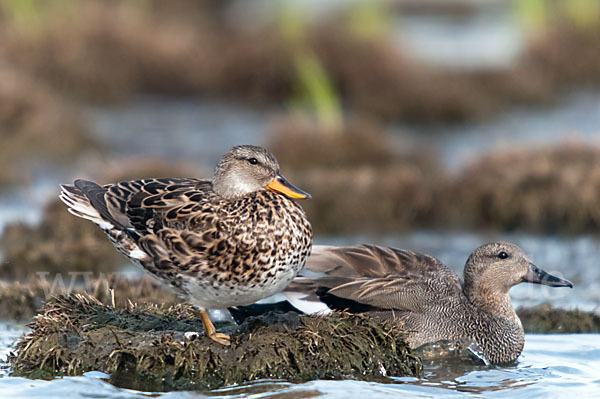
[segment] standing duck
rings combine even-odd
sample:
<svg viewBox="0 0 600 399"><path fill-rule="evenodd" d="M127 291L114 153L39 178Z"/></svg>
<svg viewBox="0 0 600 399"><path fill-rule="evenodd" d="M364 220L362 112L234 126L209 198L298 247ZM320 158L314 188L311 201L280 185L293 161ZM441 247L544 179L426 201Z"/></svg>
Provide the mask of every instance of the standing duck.
<svg viewBox="0 0 600 399"><path fill-rule="evenodd" d="M542 284L554 287L572 287L571 282L547 273L535 266L520 248L510 243L496 242L480 246L469 256L464 269L464 282L448 267L432 256L405 250L369 245L341 247L315 246L305 268L283 293L293 307L306 313L324 313L334 310L344 310L355 313L364 313L392 321L407 332L407 341L412 348L437 341L466 339L476 342L491 363L513 362L521 353L524 345L524 329L513 308L508 292L513 286L523 282Z"/></svg>
<svg viewBox="0 0 600 399"><path fill-rule="evenodd" d="M207 309L222 309L232 306L250 304L283 290L293 279L305 263L312 247L312 231L303 209L291 199L311 198L309 194L291 185L280 173L278 162L272 154L261 147L245 145L231 148L218 163L212 180L189 178L158 178L129 181L101 186L91 181L76 180L73 185L62 185L61 199L68 207L70 213L96 223L107 235L118 250L200 310L200 314L206 336L221 344L228 345L230 340L228 335L216 332L206 312Z"/></svg>

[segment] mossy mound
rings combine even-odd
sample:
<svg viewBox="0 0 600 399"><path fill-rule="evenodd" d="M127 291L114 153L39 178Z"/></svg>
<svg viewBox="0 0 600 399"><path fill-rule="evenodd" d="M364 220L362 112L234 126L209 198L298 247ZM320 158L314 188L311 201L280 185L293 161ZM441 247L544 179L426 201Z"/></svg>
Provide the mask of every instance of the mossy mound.
<svg viewBox="0 0 600 399"><path fill-rule="evenodd" d="M544 304L531 308L518 308L517 313L527 333L600 333L600 315L593 312L586 312L578 310L573 310L555 309L549 304Z"/></svg>
<svg viewBox="0 0 600 399"><path fill-rule="evenodd" d="M165 309L156 305L132 306L123 311L103 304L88 295L73 294L53 298L44 307L31 325L32 331L17 344L17 354L9 359L15 375L40 378L62 375L78 375L90 370L100 370L111 374L112 383L131 388L153 390L207 389L259 379L274 378L298 382L314 379L334 379L385 380L387 376L418 376L422 374L421 361L410 352L400 332L385 324L381 324L363 317L341 314L324 317L301 316L291 313L280 315L267 314L261 317L248 319L232 336L232 346L225 347L204 337L188 338L183 332L203 331L199 318L193 317L193 309L188 305L179 305Z"/></svg>

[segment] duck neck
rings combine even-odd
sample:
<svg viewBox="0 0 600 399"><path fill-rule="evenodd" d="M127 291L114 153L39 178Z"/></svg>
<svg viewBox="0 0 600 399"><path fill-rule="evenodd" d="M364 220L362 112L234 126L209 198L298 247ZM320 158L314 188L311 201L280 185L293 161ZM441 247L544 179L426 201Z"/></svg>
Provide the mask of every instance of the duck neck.
<svg viewBox="0 0 600 399"><path fill-rule="evenodd" d="M508 291L496 286L489 286L485 284L474 284L465 282L464 290L465 294L472 304L478 308L487 312L496 317L501 317L513 320L518 320L518 318L512 304Z"/></svg>
<svg viewBox="0 0 600 399"><path fill-rule="evenodd" d="M257 190L257 188L249 184L244 184L243 180L237 179L231 176L220 174L222 175L216 174L212 182L214 192L222 198L230 200L234 200L249 194Z"/></svg>

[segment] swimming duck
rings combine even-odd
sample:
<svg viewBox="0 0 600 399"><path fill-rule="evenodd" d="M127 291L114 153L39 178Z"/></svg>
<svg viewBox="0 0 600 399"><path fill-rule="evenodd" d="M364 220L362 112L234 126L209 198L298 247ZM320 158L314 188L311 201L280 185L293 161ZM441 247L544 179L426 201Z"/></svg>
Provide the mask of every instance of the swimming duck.
<svg viewBox="0 0 600 399"><path fill-rule="evenodd" d="M193 178L158 178L129 181L101 186L91 181L76 180L73 185L62 185L61 199L68 207L70 213L96 223L108 236L118 251L122 253L199 309L205 335L226 346L231 342L228 335L217 332L206 312L207 309L222 309L232 306L250 304L280 291L288 285L304 265L312 247L312 230L303 210L293 199L311 198L309 194L293 186L280 173L278 162L272 154L261 147L246 145L231 148L218 162L212 181Z"/></svg>
<svg viewBox="0 0 600 399"><path fill-rule="evenodd" d="M469 257L464 268L464 283L454 272L435 257L407 250L368 245L341 247L315 246L305 268L283 293L295 308L306 313L325 313L335 309L358 313L367 313L380 318L391 320L407 332L407 340L412 348L439 341L468 339L477 343L491 363L513 362L521 353L524 345L524 329L513 308L508 292L513 286L523 282L542 284L554 287L572 287L571 282L547 273L534 265L522 250L512 243L494 242L478 247Z"/></svg>

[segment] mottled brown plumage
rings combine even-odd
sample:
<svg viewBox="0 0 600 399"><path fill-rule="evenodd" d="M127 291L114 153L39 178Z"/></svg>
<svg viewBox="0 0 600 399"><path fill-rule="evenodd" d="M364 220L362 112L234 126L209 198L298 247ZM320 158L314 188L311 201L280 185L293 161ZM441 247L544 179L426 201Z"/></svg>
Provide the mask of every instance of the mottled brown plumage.
<svg viewBox="0 0 600 399"><path fill-rule="evenodd" d="M530 282L555 286L573 286L570 282L548 274L534 266L522 250L513 244L499 242L483 245L474 251L466 261L463 284L454 272L434 257L406 250L367 245L348 247L316 247L306 266L306 276L298 276L285 291L289 293L304 293L303 300L312 301L319 300L332 309L366 312L378 317L393 320L406 331L409 343L413 347L442 340L460 340L466 338L476 341L492 364L514 361L520 354L524 343L524 332L520 321L513 308L508 292L511 287L522 282ZM297 300L293 305L301 307Z"/></svg>
<svg viewBox="0 0 600 399"><path fill-rule="evenodd" d="M202 311L252 303L282 290L303 266L311 250L312 240L311 227L301 207L289 198L308 198L307 194L289 184L280 174L278 162L268 151L256 146L238 146L228 151L217 165L213 180L203 180L191 178L161 178L130 181L100 186L93 182L78 180L72 185L64 185L61 198L68 206L71 213L97 223L107 234L117 249ZM226 343L225 335L215 336L214 327L207 324L204 329L219 342ZM202 318L210 323L204 312Z"/></svg>

